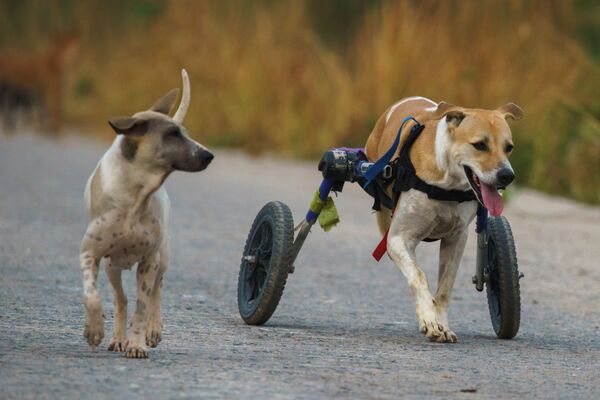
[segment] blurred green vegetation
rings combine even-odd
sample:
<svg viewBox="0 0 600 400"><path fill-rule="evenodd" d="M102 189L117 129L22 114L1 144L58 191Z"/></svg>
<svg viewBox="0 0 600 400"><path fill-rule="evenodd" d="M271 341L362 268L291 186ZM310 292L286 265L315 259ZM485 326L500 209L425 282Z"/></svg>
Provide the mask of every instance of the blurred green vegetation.
<svg viewBox="0 0 600 400"><path fill-rule="evenodd" d="M330 146L362 146L379 115L393 102L405 96L420 95L469 107L495 108L511 100L523 107L527 117L512 125L517 147L512 158L520 184L594 203L600 203L600 2L593 0L372 1L362 0L161 1L139 0L50 0L44 1L0 0L0 48L16 48L34 52L45 48L57 32L76 32L80 39L79 54L68 75L66 110L70 123L86 125L109 137L112 133L105 125L106 117L132 113L147 107L166 90L180 85L179 68L188 68L192 83L192 104L186 123L193 136L209 145L234 146L253 152L271 151L294 157L317 157Z"/></svg>

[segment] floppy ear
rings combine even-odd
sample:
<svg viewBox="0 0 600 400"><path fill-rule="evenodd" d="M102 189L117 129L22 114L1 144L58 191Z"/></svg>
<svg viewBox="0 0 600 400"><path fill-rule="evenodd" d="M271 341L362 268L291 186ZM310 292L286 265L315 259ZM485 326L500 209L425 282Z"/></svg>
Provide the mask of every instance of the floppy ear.
<svg viewBox="0 0 600 400"><path fill-rule="evenodd" d="M164 114L168 115L178 95L179 89L175 88L168 92L162 97L155 102L150 108L151 111L155 111Z"/></svg>
<svg viewBox="0 0 600 400"><path fill-rule="evenodd" d="M458 127L466 115L463 108L449 103L443 102L439 103L437 108L434 112L433 119L440 119L445 117L447 124L452 127Z"/></svg>
<svg viewBox="0 0 600 400"><path fill-rule="evenodd" d="M145 133L147 128L147 121L138 118L132 117L114 117L108 120L109 124L117 134L132 135L134 134L141 135Z"/></svg>
<svg viewBox="0 0 600 400"><path fill-rule="evenodd" d="M503 115L505 119L510 118L515 119L513 120L518 120L522 118L524 114L522 109L517 105L513 103L509 103L505 105L496 109L496 111L497 111Z"/></svg>

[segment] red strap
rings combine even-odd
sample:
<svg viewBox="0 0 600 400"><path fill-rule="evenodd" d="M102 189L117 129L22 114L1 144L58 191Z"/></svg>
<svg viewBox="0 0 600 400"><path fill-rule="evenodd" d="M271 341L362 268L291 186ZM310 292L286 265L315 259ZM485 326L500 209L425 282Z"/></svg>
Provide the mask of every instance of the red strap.
<svg viewBox="0 0 600 400"><path fill-rule="evenodd" d="M372 255L376 260L378 262L380 261L383 256L387 251L387 241L389 229L388 229L382 239L373 252Z"/></svg>
<svg viewBox="0 0 600 400"><path fill-rule="evenodd" d="M388 236L389 228L388 228L379 244L377 246L374 250L372 254L372 256L377 260L375 261L379 262L383 256L387 251L387 240ZM391 212L392 217L394 214L395 210L394 208Z"/></svg>

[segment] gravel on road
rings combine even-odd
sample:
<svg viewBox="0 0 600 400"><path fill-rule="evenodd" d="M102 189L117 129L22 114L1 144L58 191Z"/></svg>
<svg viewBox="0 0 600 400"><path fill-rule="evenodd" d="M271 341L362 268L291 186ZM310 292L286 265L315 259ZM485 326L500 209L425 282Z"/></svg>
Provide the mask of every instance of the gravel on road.
<svg viewBox="0 0 600 400"><path fill-rule="evenodd" d="M166 183L172 202L172 261L165 277L163 308L164 339L147 360L132 360L106 350L112 326L112 293L103 270L99 279L105 309L107 337L98 349L92 352L82 336L84 315L78 257L79 244L87 224L83 198L83 186L108 144L72 136L53 141L29 134L10 138L0 137L0 398L114 399L179 398L501 398L600 398L600 209L526 190L516 190L505 212L513 227L521 272L522 318L520 333L514 340L497 340L492 329L485 294L476 292L471 282L475 261L475 234L471 233L453 293L450 311L450 325L460 338L457 344L428 343L419 333L413 303L404 277L386 256L379 265L369 255L380 238L370 209L372 200L357 187L347 185L336 200L342 223L327 234L315 227L297 261L295 273L290 276L278 309L266 326L245 326L237 311L236 294L237 276L244 242L254 216L267 201L280 200L289 205L297 222L303 216L320 177L315 162L290 161L272 156L253 158L238 152L217 149L214 163L202 174L174 173ZM435 288L438 244L422 244L417 258ZM124 273L130 316L134 305L134 273Z"/></svg>

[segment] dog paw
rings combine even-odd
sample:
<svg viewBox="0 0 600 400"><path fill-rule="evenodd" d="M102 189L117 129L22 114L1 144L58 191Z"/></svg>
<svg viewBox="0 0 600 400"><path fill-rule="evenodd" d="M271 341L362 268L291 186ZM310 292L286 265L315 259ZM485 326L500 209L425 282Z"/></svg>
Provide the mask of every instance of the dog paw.
<svg viewBox="0 0 600 400"><path fill-rule="evenodd" d="M162 338L162 327L163 329L162 322L160 316L155 314L151 316L148 322L146 332L146 344L154 349L161 342Z"/></svg>
<svg viewBox="0 0 600 400"><path fill-rule="evenodd" d="M86 323L84 327L84 331L83 335L87 342L91 347L95 349L102 341L104 337L104 329L103 324L96 324Z"/></svg>
<svg viewBox="0 0 600 400"><path fill-rule="evenodd" d="M119 339L113 338L110 343L109 342L108 349L109 351L122 352L126 351L127 345L128 345L128 341L124 339Z"/></svg>
<svg viewBox="0 0 600 400"><path fill-rule="evenodd" d="M128 345L127 350L126 348L125 356L128 358L148 358L148 349L144 346L140 345L136 346L132 345Z"/></svg>
<svg viewBox="0 0 600 400"><path fill-rule="evenodd" d="M443 325L436 320L419 320L419 329L422 334L424 334L429 341L441 343L456 343L458 339L457 335L448 328Z"/></svg>
<svg viewBox="0 0 600 400"><path fill-rule="evenodd" d="M436 342L441 343L456 343L458 342L458 338L456 334L448 328L444 328L442 334L436 340Z"/></svg>
<svg viewBox="0 0 600 400"><path fill-rule="evenodd" d="M151 331L147 331L146 338L146 344L151 347L154 348L159 344L162 339L162 335L161 331L153 330Z"/></svg>
<svg viewBox="0 0 600 400"><path fill-rule="evenodd" d="M419 322L419 331L424 335L431 341L437 341L438 338L443 335L443 327L437 320L433 319L432 320L420 319Z"/></svg>

